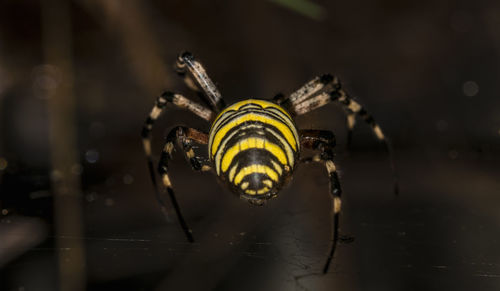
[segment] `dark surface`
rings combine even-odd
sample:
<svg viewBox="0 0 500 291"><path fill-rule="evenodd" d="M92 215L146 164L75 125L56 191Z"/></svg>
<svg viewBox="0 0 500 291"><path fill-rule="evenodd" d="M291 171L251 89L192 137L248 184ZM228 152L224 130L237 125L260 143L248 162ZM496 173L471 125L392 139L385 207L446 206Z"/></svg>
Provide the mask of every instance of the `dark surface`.
<svg viewBox="0 0 500 291"><path fill-rule="evenodd" d="M40 7L37 1L1 1L0 11L0 157L9 163L0 173L0 207L3 211L0 226L0 290L57 290L57 267L55 239L84 240L88 290L498 290L500 286L499 213L500 197L500 101L498 97L500 38L500 5L494 1L421 1L409 4L396 1L317 1L323 16L316 19L271 1L148 1L71 1L72 39L80 166L75 166L74 173L81 173L85 232L83 238L54 233L46 101L39 92L45 81ZM336 160L340 171L344 192L341 232L355 241L339 245L330 273L318 276L327 255L330 233L330 199L325 168L315 165L300 165L290 186L264 207L253 207L239 200L217 183L212 174L194 174L179 155L172 163L172 179L186 219L193 229L196 244L187 243L171 209L172 223L166 223L153 195L140 140L140 129L158 93L167 88L194 98L175 75L171 67L178 53L186 48L202 61L229 104L249 97L270 98L279 92L288 94L316 75L328 72L338 75L348 90L364 104L394 143L401 189L399 198L392 194L391 173L386 152L362 121L358 121L351 150L345 150L346 134L344 116L339 106L331 105L297 119L300 129L333 129L339 142ZM209 125L185 112L171 109L156 125L154 133L154 153L158 158L165 133L175 125L183 124L207 131Z"/></svg>

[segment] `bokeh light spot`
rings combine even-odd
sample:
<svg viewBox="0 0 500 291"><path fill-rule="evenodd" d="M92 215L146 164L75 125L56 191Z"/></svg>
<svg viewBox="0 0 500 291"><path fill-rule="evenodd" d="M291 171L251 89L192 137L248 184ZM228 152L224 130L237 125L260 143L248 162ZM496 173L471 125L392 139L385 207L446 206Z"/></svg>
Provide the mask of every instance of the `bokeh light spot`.
<svg viewBox="0 0 500 291"><path fill-rule="evenodd" d="M469 96L467 97L472 97L477 95L479 91L479 87L477 83L473 81L468 81L463 84L463 91L464 95Z"/></svg>
<svg viewBox="0 0 500 291"><path fill-rule="evenodd" d="M7 168L8 164L7 160L5 158L1 158L0 156L0 170L5 170Z"/></svg>
<svg viewBox="0 0 500 291"><path fill-rule="evenodd" d="M96 163L99 159L99 152L93 149L89 149L85 154L85 158L88 163Z"/></svg>
<svg viewBox="0 0 500 291"><path fill-rule="evenodd" d="M132 175L128 174L127 174L125 175L124 175L123 179L123 183L128 185L133 183L134 179Z"/></svg>

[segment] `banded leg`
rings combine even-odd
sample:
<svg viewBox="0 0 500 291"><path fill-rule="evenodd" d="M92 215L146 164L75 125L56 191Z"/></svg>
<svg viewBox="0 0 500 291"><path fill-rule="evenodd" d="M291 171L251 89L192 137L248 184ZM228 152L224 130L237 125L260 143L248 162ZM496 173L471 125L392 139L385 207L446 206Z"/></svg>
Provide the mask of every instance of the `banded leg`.
<svg viewBox="0 0 500 291"><path fill-rule="evenodd" d="M170 157L175 144L182 149L183 152L186 159L190 164L193 170L198 171L207 171L211 170L209 163L206 159L196 155L194 151L193 145L194 143L207 145L208 141L208 135L195 129L181 126L177 126L169 132L167 136L167 140L166 147L168 147L167 153Z"/></svg>
<svg viewBox="0 0 500 291"><path fill-rule="evenodd" d="M153 108L145 122L141 133L144 150L146 157L151 180L154 188L155 194L160 204L162 204L156 180L155 172L152 158L151 141L151 134L154 122L159 118L168 104L172 104L180 108L184 108L190 111L196 115L208 121L212 119L213 112L179 94L175 94L171 92L165 92L158 97ZM162 211L164 214L167 221L169 221L168 214L163 206Z"/></svg>
<svg viewBox="0 0 500 291"><path fill-rule="evenodd" d="M184 80L188 87L196 91L202 90L205 94L211 106L214 110L218 112L223 109L225 105L220 93L217 88L213 82L208 76L204 68L201 63L197 61L191 53L187 52L182 52L179 56L176 63L176 70L178 74L184 78Z"/></svg>
<svg viewBox="0 0 500 291"><path fill-rule="evenodd" d="M339 222L341 207L341 196L342 192L339 179L333 159L333 149L335 145L335 138L332 132L321 130L303 130L301 133L301 143L303 147L315 150L320 151L319 155L315 155L314 157L306 161L324 163L328 173L330 181L330 192L332 196L332 210L333 214L332 227L332 242L326 262L323 268L323 274L327 273L335 252L339 237Z"/></svg>
<svg viewBox="0 0 500 291"><path fill-rule="evenodd" d="M352 143L352 132L356 122L356 114L349 110L348 111L346 110L347 111L346 115L346 119L347 129L348 130L347 135L347 147L350 148Z"/></svg>
<svg viewBox="0 0 500 291"><path fill-rule="evenodd" d="M397 196L399 192L398 179L395 167L394 158L394 152L390 141L386 138L381 129L372 116L357 102L350 97L342 88L341 84L337 78L330 75L325 75L321 78L331 81L323 86L333 88L329 91L320 93L313 96L309 93L308 98L297 98L298 102L292 102L292 111L297 115L301 115L307 113L325 105L333 101L340 103L347 112L348 136L348 143L351 136L351 132L355 122L355 115L357 115L364 119L365 122L371 126L373 132L379 141L381 141L385 146L389 154L391 168L393 175L394 192ZM307 84L312 82L319 78L317 78ZM301 91L299 89L296 93Z"/></svg>
<svg viewBox="0 0 500 291"><path fill-rule="evenodd" d="M296 91L286 98L283 94L279 94L274 97L273 101L287 108L287 109L297 115L297 110L300 111L300 105L298 109L297 107L299 104L317 95L322 92L328 92L332 90L332 85L335 84L333 76L329 74L325 74L315 78L308 82ZM355 122L355 114L350 110L346 110L347 116L348 137L347 138L349 147L352 137L352 130L354 126ZM318 99L320 103L315 105L319 107L323 105L322 102L328 102L324 99ZM307 105L311 106L314 104L309 104ZM298 115L306 113L302 112Z"/></svg>
<svg viewBox="0 0 500 291"><path fill-rule="evenodd" d="M295 105L299 104L309 98L314 96L323 91L328 90L333 78L331 75L326 74L319 77L316 77L310 81L305 84L300 88L289 96L285 96L281 94L276 95L273 99L273 101L282 106L288 109L290 112L295 113Z"/></svg>
<svg viewBox="0 0 500 291"><path fill-rule="evenodd" d="M189 242L194 242L192 231L188 226L184 219L179 205L176 198L168 172L168 163L172 158L173 151L176 144L182 149L185 157L190 162L192 169L198 171L205 170L209 170L210 167L202 164L203 159L195 155L193 148L193 143L207 144L209 136L195 129L179 126L170 131L161 155L158 170L159 174L161 177L162 183L168 194L177 215L180 224ZM162 209L166 208L165 202L159 196L159 199Z"/></svg>

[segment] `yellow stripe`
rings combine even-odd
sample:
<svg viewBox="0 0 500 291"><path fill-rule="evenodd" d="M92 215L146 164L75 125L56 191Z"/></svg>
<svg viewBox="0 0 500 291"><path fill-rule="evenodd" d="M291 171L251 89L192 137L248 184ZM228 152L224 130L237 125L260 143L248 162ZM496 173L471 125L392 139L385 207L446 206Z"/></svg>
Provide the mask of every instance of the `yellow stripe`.
<svg viewBox="0 0 500 291"><path fill-rule="evenodd" d="M225 152L222 158L221 168L223 172L226 172L233 160L236 155L241 152L246 150L255 148L260 149L264 149L269 152L273 154L283 165L287 164L287 159L283 150L277 145L266 140L262 138L251 137L251 138L244 139L234 145Z"/></svg>
<svg viewBox="0 0 500 291"><path fill-rule="evenodd" d="M210 131L209 144L209 148L212 144L214 132L211 131L218 127L225 119L230 117L236 113L235 111L239 110L243 106L249 104L255 104L261 107L265 110L267 108L275 108L279 110L283 114L281 118L285 119L288 124L292 129L297 140L298 139L298 135L293 124L291 116L281 107L278 105L264 100L248 99L249 100L244 100L236 103L224 109L216 118L212 124ZM270 111L276 113L278 112L272 111Z"/></svg>
<svg viewBox="0 0 500 291"><path fill-rule="evenodd" d="M294 154L292 149L288 143L277 133L273 130L269 128L266 128L266 132L267 131L274 135L273 136L279 140L281 144L283 144L285 151L286 151L289 164L293 167L294 163Z"/></svg>
<svg viewBox="0 0 500 291"><path fill-rule="evenodd" d="M273 160L270 161L272 162L274 169L275 167L275 169L279 174L280 175L282 174L282 170L283 171L281 166Z"/></svg>
<svg viewBox="0 0 500 291"><path fill-rule="evenodd" d="M262 194L268 192L270 188L266 187L264 187L262 188L258 190L257 189L257 194Z"/></svg>
<svg viewBox="0 0 500 291"><path fill-rule="evenodd" d="M213 156L219 146L221 141L228 131L237 126L243 123L250 121L256 121L271 125L277 128L285 137L285 138L295 151L297 148L297 141L288 126L280 121L274 119L266 116L253 113L249 113L244 115L243 115L217 130L214 137L213 142L211 145L211 155Z"/></svg>
<svg viewBox="0 0 500 291"><path fill-rule="evenodd" d="M263 180L262 183L270 188L271 188L273 184L271 180L265 179L267 180Z"/></svg>
<svg viewBox="0 0 500 291"><path fill-rule="evenodd" d="M233 132L228 136L226 137L220 146L216 150L217 155L216 153L215 159L212 154L211 158L216 161L215 162L216 168L215 166L218 176L220 173L220 163L222 158L223 150L219 151L219 149L224 149L226 145L231 139L233 136L237 134L242 130L255 127L256 128L261 128L263 127L261 125L253 124L250 125L244 126Z"/></svg>
<svg viewBox="0 0 500 291"><path fill-rule="evenodd" d="M222 155L225 153L222 150L231 139L235 135L237 134L242 130L250 128L262 128L263 125L251 124L242 127L238 130L232 132L229 136L225 137L223 142L220 144L219 148L216 152L216 156L212 159L215 161L215 168L218 175L220 174L220 163L222 159ZM288 161L288 163L292 168L294 164L294 154L290 146L281 135L277 133L273 130L269 128L265 130L269 132L276 138L277 138L284 147ZM282 172L281 167L277 164L273 164L276 169L281 176Z"/></svg>
<svg viewBox="0 0 500 291"><path fill-rule="evenodd" d="M232 182L233 179L235 174L236 168L237 170L238 163L236 163L231 169L229 173L229 180Z"/></svg>
<svg viewBox="0 0 500 291"><path fill-rule="evenodd" d="M243 168L238 172L234 180L234 184L237 185L241 182L243 178L251 174L258 173L265 174L274 181L277 182L278 180L278 174L273 170L269 167L265 165L258 165L254 164Z"/></svg>
<svg viewBox="0 0 500 291"><path fill-rule="evenodd" d="M238 110L243 106L249 104L254 104L258 105L264 109L270 107L275 108L279 110L289 117L291 120L291 116L280 106L271 102L263 100L253 99L248 99L236 103L224 109L219 115L220 116L224 113L233 110Z"/></svg>
<svg viewBox="0 0 500 291"><path fill-rule="evenodd" d="M233 116L239 112L230 108L232 108L232 106L230 106L222 111L217 117L214 121L211 127L210 132L212 132L212 130L218 128L218 126L222 123L227 119L232 117ZM263 110L257 105L255 105L255 109L259 109ZM210 142L211 140L213 136L210 136Z"/></svg>
<svg viewBox="0 0 500 291"><path fill-rule="evenodd" d="M268 109L269 112L276 114L281 117L292 130L294 135L297 141L298 139L298 134L296 130L295 126L293 123L292 119L288 118L287 119L288 115L284 116L281 112L274 110L270 110Z"/></svg>

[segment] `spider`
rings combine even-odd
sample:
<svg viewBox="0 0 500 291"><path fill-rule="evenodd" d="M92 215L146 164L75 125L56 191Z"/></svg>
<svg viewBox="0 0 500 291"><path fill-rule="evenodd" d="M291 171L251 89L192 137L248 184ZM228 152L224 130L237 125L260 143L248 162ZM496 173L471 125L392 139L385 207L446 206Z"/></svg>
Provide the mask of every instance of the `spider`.
<svg viewBox="0 0 500 291"><path fill-rule="evenodd" d="M325 130L298 130L294 121L294 117L310 112L331 102L337 102L345 109L347 122L349 142L357 115L364 119L371 127L376 137L386 145L390 155L394 181L394 189L397 195L397 180L392 160L392 149L379 126L361 105L350 97L343 89L338 79L329 74L316 77L288 96L279 94L271 100L255 99L248 99L226 106L219 91L207 74L201 63L197 61L191 53L185 52L179 55L175 65L177 73L183 78L187 86L202 96L209 108L192 101L180 94L166 91L159 96L143 127L142 140L153 185L162 211L166 215L166 205L158 191L151 151L151 134L154 123L164 111L167 104L188 110L211 124L209 132L205 133L199 130L178 125L168 133L159 161L158 173L174 208L179 222L189 242L194 242L192 231L183 218L180 207L176 199L168 170L168 164L176 144L181 149L194 171L211 171L236 195L254 205L263 205L268 200L277 196L281 188L290 181L294 170L300 162L312 162L324 164L329 177L333 216L331 247L322 273L327 273L339 239L339 215L341 211L341 187L335 164L333 160L336 141L333 132ZM195 155L194 144L208 145L208 159ZM300 159L302 148L318 152L314 156Z"/></svg>

